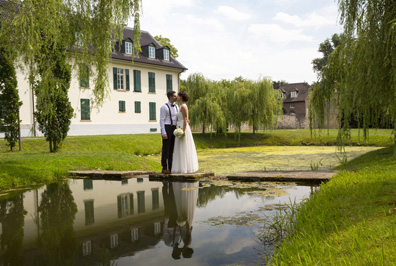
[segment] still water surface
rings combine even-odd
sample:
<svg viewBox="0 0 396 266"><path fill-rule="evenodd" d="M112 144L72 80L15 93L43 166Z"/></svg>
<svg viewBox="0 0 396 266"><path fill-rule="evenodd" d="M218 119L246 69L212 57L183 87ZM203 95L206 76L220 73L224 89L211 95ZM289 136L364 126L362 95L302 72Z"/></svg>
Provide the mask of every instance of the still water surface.
<svg viewBox="0 0 396 266"><path fill-rule="evenodd" d="M223 182L167 183L149 181L146 176L122 181L86 180L75 180L47 185L40 188L0 199L0 230L1 240L0 265L188 265L261 265L264 261L260 258L267 249L258 237L261 230L263 217L274 215L276 211L271 205L290 203L290 199L297 202L309 196L313 188L279 183L250 184L245 187L238 183Z"/></svg>

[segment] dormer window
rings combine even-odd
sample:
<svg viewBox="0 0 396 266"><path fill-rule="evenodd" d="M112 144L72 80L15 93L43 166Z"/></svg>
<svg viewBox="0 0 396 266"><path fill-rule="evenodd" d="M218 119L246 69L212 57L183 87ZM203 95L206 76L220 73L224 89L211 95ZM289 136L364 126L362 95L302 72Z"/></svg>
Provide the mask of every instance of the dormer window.
<svg viewBox="0 0 396 266"><path fill-rule="evenodd" d="M155 58L155 47L150 45L149 48L149 58Z"/></svg>
<svg viewBox="0 0 396 266"><path fill-rule="evenodd" d="M169 50L168 49L164 49L163 51L164 55L164 60L169 61L170 61L170 57Z"/></svg>
<svg viewBox="0 0 396 266"><path fill-rule="evenodd" d="M291 94L291 98L296 98L297 96L297 92L296 91L292 91Z"/></svg>
<svg viewBox="0 0 396 266"><path fill-rule="evenodd" d="M125 43L125 53L128 54L132 54L132 43L128 41L126 42Z"/></svg>

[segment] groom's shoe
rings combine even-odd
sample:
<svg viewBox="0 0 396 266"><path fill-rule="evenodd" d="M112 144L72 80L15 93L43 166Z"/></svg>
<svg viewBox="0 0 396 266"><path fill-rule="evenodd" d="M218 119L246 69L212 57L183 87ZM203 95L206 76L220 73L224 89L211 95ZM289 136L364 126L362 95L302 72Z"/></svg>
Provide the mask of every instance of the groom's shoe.
<svg viewBox="0 0 396 266"><path fill-rule="evenodd" d="M170 171L165 169L161 171L163 172L161 173L165 174L169 174L172 172Z"/></svg>

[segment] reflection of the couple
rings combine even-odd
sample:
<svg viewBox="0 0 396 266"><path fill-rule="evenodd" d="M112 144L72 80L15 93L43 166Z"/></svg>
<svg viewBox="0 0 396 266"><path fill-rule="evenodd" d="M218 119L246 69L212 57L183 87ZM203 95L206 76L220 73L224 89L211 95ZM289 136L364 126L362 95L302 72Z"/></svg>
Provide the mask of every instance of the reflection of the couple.
<svg viewBox="0 0 396 266"><path fill-rule="evenodd" d="M190 248L191 242L192 225L195 208L197 203L199 182L190 183L184 182L175 182L169 183L165 182L163 186L163 193L165 212L163 234L164 244L173 248L172 253L172 257L175 259L180 259L181 255L185 258L191 258L194 250Z"/></svg>

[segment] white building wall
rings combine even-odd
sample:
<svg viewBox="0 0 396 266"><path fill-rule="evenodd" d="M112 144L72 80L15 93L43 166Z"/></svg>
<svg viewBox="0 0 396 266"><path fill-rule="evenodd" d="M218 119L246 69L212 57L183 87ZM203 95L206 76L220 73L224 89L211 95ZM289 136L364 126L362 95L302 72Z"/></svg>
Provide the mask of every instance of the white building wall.
<svg viewBox="0 0 396 266"><path fill-rule="evenodd" d="M117 134L152 133L159 133L159 115L160 107L168 101L166 94L166 75L172 75L172 88L175 92L179 90L178 76L181 70L173 68L169 68L153 65L134 63L130 61L116 60L115 60L108 66L109 85L108 96L101 107L97 108L92 108L92 92L94 85L92 74L89 80L90 88L80 88L80 83L77 77L76 69L73 71L71 85L69 91L69 99L74 110L74 114L68 135L94 135ZM22 136L33 136L32 123L33 125L33 106L32 93L27 78L27 74L17 69L18 88L20 98L23 103L20 109L21 128ZM130 87L130 91L123 90L123 91L114 90L113 85L113 67L124 69L129 69ZM89 121L85 121L81 120L81 99L91 99L91 112ZM134 92L134 81L133 70L141 70L141 92ZM148 72L155 72L155 92L149 92ZM149 102L156 102L156 120L152 121L149 120ZM126 108L126 112L119 112L119 101L125 101ZM135 113L135 101L141 101L141 113ZM37 130L37 136L42 136L42 133ZM0 137L4 137L4 133L0 133Z"/></svg>

